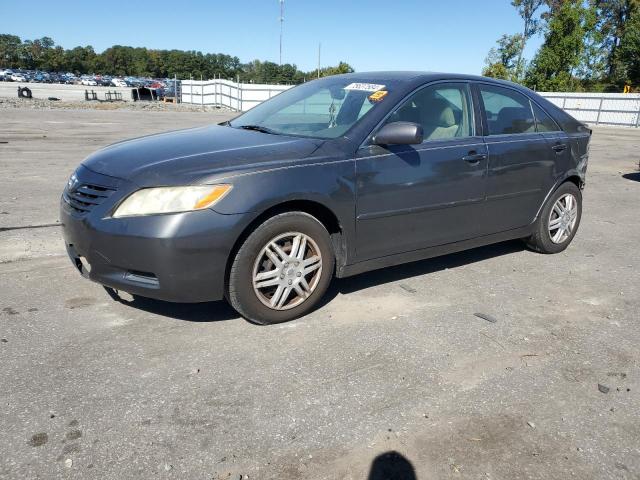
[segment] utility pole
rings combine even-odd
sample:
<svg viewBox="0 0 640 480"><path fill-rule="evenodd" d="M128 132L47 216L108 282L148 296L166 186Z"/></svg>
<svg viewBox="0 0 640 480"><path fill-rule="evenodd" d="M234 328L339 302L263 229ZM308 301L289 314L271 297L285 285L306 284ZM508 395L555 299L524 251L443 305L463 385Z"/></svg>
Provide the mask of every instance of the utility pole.
<svg viewBox="0 0 640 480"><path fill-rule="evenodd" d="M317 74L317 78L320 78L321 54L321 44L319 41L318 52L318 65Z"/></svg>
<svg viewBox="0 0 640 480"><path fill-rule="evenodd" d="M282 63L282 46L283 34L284 12L284 0L279 0L280 6L280 36L279 57L279 64L281 67Z"/></svg>

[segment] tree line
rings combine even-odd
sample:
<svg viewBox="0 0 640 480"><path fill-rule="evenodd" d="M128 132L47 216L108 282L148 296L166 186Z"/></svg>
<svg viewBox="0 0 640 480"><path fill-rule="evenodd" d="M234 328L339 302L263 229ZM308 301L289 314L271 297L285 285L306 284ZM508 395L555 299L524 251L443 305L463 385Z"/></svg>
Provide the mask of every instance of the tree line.
<svg viewBox="0 0 640 480"><path fill-rule="evenodd" d="M487 56L483 75L517 82L539 91L575 91L620 92L628 85L635 91L640 91L640 0L512 0L511 4L516 8L523 22L521 32L502 35ZM529 62L524 59L524 52L527 42L536 35L543 35L543 43Z"/></svg>
<svg viewBox="0 0 640 480"><path fill-rule="evenodd" d="M77 75L84 74L96 74L158 78L177 77L181 79L198 78L210 79L217 77L232 79L240 78L241 82L298 84L318 76L318 69L308 72L300 71L295 64L287 64L279 65L272 62L255 60L249 63L242 63L238 57L225 54L203 53L199 51L161 50L115 45L98 54L91 46L80 46L70 49L65 49L48 36L31 40L8 34L0 34L0 67L73 73ZM353 68L345 62L341 62L336 66L321 68L320 76L352 72Z"/></svg>

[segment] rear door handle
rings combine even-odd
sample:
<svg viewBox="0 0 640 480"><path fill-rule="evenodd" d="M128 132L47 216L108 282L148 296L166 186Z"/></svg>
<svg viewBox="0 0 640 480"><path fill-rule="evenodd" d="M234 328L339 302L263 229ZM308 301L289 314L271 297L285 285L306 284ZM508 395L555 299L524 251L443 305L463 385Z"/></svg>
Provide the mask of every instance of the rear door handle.
<svg viewBox="0 0 640 480"><path fill-rule="evenodd" d="M469 154L461 158L466 162L472 164L476 164L483 160L487 159L487 155L486 154L470 152Z"/></svg>
<svg viewBox="0 0 640 480"><path fill-rule="evenodd" d="M560 153L567 149L567 145L565 144L556 144L558 145L554 145L552 148L556 153Z"/></svg>

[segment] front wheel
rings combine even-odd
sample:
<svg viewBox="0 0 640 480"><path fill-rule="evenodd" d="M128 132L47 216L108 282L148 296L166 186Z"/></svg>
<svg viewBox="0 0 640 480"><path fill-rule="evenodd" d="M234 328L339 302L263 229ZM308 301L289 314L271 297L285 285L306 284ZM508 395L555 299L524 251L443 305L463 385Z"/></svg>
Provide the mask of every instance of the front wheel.
<svg viewBox="0 0 640 480"><path fill-rule="evenodd" d="M529 247L539 252L547 254L558 253L566 249L573 239L580 224L582 211L582 197L580 189L573 182L565 182L547 200L535 225L533 234L525 240Z"/></svg>
<svg viewBox="0 0 640 480"><path fill-rule="evenodd" d="M259 324L270 324L288 321L308 313L320 300L326 291L333 275L335 261L329 234L325 227L312 216L303 212L287 212L272 217L259 226L243 243L236 255L229 273L228 286L228 299L231 304L244 318Z"/></svg>

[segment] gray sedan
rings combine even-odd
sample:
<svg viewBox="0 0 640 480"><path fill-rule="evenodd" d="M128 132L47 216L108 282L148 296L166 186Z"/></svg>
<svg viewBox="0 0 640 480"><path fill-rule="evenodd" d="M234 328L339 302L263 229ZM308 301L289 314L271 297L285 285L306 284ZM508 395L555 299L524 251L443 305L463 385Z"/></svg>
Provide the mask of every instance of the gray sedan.
<svg viewBox="0 0 640 480"><path fill-rule="evenodd" d="M473 76L411 72L376 72L327 77L290 89L225 124L159 134L114 144L87 157L71 177L62 194L61 211L65 243L72 262L83 275L112 289L173 302L202 302L226 298L242 316L257 323L278 323L303 315L317 305L334 276L345 277L371 270L521 237L533 249L543 253L559 253L571 243L580 222L591 130L534 92L514 84Z"/></svg>

